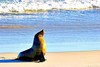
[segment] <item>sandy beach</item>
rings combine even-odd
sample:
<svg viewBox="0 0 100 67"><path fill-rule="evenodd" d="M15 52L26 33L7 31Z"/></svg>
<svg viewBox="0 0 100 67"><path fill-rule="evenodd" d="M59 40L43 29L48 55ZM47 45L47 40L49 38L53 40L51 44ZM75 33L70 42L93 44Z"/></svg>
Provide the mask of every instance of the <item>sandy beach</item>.
<svg viewBox="0 0 100 67"><path fill-rule="evenodd" d="M0 67L100 67L100 51L85 51L83 52L59 52L51 53L47 53L45 56L47 60L44 62L39 63L33 62L22 62L14 60L12 59L15 59L17 57L18 53L0 53Z"/></svg>

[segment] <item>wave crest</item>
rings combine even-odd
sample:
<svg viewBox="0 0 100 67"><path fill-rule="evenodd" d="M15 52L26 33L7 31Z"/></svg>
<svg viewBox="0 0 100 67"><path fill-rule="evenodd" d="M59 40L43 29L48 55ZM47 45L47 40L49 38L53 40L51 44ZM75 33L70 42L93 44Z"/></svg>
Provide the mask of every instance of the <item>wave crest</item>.
<svg viewBox="0 0 100 67"><path fill-rule="evenodd" d="M31 1L33 2L28 2L28 0L26 2L23 0L24 1L16 2L18 1L14 2L10 2L6 3L4 2L0 3L0 13L30 13L43 11L54 10L60 10L58 9L67 10L76 10L87 9L100 8L100 1L98 0L71 0L57 1L48 1L44 2L46 1L41 2L37 2Z"/></svg>

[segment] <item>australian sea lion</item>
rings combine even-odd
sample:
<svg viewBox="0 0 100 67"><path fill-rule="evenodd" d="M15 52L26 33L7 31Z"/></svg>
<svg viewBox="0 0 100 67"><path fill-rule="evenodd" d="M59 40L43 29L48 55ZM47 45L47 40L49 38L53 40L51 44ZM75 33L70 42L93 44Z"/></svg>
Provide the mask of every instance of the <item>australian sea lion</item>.
<svg viewBox="0 0 100 67"><path fill-rule="evenodd" d="M41 30L41 31L37 33L34 37L33 46L31 48L19 53L18 58L16 59L20 60L29 61L35 61L33 60L37 61L37 60L41 62L45 61L44 54L45 56L46 50L46 45L43 37L44 33L44 30Z"/></svg>

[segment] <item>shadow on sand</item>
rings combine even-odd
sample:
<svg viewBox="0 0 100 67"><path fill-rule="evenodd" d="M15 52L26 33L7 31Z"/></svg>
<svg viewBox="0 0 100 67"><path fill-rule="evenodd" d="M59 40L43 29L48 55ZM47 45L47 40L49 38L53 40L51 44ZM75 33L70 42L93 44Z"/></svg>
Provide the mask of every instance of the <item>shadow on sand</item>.
<svg viewBox="0 0 100 67"><path fill-rule="evenodd" d="M12 59L2 59L4 60L0 60L0 63L15 63L26 62L33 62L31 61L24 61Z"/></svg>

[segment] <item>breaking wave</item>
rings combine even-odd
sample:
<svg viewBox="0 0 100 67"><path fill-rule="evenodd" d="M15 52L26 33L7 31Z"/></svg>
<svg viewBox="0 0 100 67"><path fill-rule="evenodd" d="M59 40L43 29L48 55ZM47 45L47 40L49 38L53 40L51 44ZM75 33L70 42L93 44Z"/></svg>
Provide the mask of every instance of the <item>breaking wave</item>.
<svg viewBox="0 0 100 67"><path fill-rule="evenodd" d="M29 13L38 12L52 10L83 10L96 8L100 8L100 0L12 0L14 1L10 0L8 0L4 1L6 0L1 0L0 3L0 13Z"/></svg>

